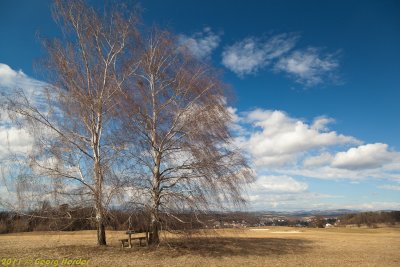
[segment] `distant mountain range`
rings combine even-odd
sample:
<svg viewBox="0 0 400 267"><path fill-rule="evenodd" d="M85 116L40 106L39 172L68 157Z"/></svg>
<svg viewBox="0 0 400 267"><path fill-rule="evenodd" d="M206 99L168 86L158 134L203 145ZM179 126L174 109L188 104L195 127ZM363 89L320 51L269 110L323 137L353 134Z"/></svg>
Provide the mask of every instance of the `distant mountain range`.
<svg viewBox="0 0 400 267"><path fill-rule="evenodd" d="M361 210L339 209L334 209L332 210L310 210L288 211L260 211L254 212L260 215L268 215L291 216L299 217L314 216L339 216L347 214L358 213L365 212L365 210ZM383 210L386 211L391 211L389 210Z"/></svg>

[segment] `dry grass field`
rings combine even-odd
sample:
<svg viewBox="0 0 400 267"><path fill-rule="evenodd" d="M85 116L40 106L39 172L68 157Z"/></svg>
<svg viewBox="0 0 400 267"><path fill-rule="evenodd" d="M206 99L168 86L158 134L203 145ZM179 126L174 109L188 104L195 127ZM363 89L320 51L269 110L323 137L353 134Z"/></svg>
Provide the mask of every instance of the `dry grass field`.
<svg viewBox="0 0 400 267"><path fill-rule="evenodd" d="M21 266L35 266L35 259L55 259L59 260L58 266L68 266L61 264L62 259L89 259L87 266L233 266L400 266L400 228L386 228L370 229L354 228L306 229L283 227L264 227L266 228L234 229L208 231L200 235L194 235L190 238L184 238L169 234L164 236L165 241L158 249L135 246L131 249L121 249L118 239L125 238L124 232L108 231L108 246L101 248L95 246L96 231L62 232L43 232L0 235L0 258L22 259ZM46 266L56 266L54 262Z"/></svg>

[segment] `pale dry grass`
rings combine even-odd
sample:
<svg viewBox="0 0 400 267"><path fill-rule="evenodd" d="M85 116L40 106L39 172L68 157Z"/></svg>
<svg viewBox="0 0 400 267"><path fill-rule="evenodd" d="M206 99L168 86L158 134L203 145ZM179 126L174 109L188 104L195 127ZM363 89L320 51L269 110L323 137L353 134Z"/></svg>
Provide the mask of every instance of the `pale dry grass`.
<svg viewBox="0 0 400 267"><path fill-rule="evenodd" d="M63 232L44 232L0 235L0 257L12 257L28 259L45 258L49 259L78 258L90 259L89 266L235 266L383 266L400 266L400 228L360 229L337 228L327 229L305 229L282 227L267 227L271 230L232 229L211 231L205 231L201 234L193 234L189 239L170 234L164 235L165 242L157 249L137 246L131 249L121 249L117 239L126 237L124 232L111 231L107 232L109 246L100 248L95 245L95 231Z"/></svg>

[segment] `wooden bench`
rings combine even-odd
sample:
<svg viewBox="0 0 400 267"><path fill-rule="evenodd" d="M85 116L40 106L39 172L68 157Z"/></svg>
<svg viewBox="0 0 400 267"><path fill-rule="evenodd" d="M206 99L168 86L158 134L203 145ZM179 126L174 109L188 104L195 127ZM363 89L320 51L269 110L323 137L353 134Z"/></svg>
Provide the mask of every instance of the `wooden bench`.
<svg viewBox="0 0 400 267"><path fill-rule="evenodd" d="M120 239L119 240L121 243L122 248L128 247L131 248L132 246L132 240L136 239L139 240L139 246L142 246L142 240L146 240L146 244L148 239L146 232L146 236L133 236L132 238L132 234L136 233L135 232L130 230L125 233L128 235L128 238Z"/></svg>

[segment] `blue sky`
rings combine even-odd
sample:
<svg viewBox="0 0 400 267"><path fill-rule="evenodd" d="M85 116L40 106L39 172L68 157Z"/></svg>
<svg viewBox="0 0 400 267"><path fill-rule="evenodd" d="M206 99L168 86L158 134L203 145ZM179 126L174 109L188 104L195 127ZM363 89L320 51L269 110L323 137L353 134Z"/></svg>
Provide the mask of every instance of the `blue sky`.
<svg viewBox="0 0 400 267"><path fill-rule="evenodd" d="M236 99L229 105L236 120L234 126L237 144L243 148L251 159L259 179L248 191L251 209L275 209L279 210L333 208L384 209L400 209L400 85L400 1L394 1L222 1L141 1L144 22L149 25L154 24L169 28L180 36L179 40L191 49L194 55L224 70L224 80L232 87ZM35 36L37 32L44 36L59 36L59 31L50 15L50 1L0 1L0 63L4 64L2 70L16 79L42 79L33 69L33 63L44 54ZM7 80L0 70L0 85Z"/></svg>

